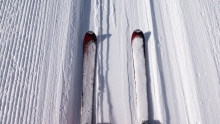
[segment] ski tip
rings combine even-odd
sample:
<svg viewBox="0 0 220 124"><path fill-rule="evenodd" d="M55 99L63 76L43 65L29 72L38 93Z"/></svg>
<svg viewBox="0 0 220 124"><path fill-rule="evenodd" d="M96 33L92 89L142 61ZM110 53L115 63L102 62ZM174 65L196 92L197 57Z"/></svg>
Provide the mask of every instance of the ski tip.
<svg viewBox="0 0 220 124"><path fill-rule="evenodd" d="M131 41L136 37L141 37L144 41L144 36L143 32L139 29L136 29L132 34Z"/></svg>
<svg viewBox="0 0 220 124"><path fill-rule="evenodd" d="M96 43L97 39L95 33L93 31L90 31L86 32L86 33L84 37L84 42L93 41Z"/></svg>
<svg viewBox="0 0 220 124"><path fill-rule="evenodd" d="M92 31L87 31L85 34L83 42L83 50L85 51L87 47L87 44L91 41L95 43L96 44L97 43L97 39L96 34Z"/></svg>

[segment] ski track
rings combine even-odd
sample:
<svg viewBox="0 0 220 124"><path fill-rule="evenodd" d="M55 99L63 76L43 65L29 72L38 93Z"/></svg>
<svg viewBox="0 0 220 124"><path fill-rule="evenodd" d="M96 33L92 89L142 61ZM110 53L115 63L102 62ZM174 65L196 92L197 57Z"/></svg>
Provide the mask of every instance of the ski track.
<svg viewBox="0 0 220 124"><path fill-rule="evenodd" d="M98 0L91 1L83 0L50 0L46 1L40 0L36 1L32 0L27 1L17 0L0 0L0 124L28 123L51 123L53 124L80 123L80 113L82 86L82 44L84 33L90 30L94 31L97 36L97 54L95 106L95 123L112 123L119 124L123 123L130 124L137 123L138 119L137 104L137 100L135 92L135 85L132 61L131 43L130 41L132 32L136 29L141 29L145 35L146 45L146 55L148 114L148 120L154 124L165 123L219 123L220 110L219 106L220 102L220 87L219 83L220 71L220 46L219 23L220 19L219 12L220 4L218 0L187 0L183 1L179 0L141 0L137 2L136 0L106 0L108 1Z"/></svg>

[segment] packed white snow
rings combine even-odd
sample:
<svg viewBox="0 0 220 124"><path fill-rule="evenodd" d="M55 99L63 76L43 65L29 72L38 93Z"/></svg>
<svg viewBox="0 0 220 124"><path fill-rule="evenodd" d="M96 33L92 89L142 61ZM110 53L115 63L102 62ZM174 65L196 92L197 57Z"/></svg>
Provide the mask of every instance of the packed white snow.
<svg viewBox="0 0 220 124"><path fill-rule="evenodd" d="M0 0L0 124L14 124L18 123L23 124L27 123L36 124L80 124L81 115L83 68L83 37L86 32L91 30L97 34L97 70L95 75L96 91L94 117L95 123L132 124L137 124L140 116L136 103L140 101L136 96L135 78L133 68L133 62L131 42L131 38L132 32L136 29L140 29L144 32L146 48L147 103L144 107L148 107L148 119L151 123L162 124L193 123L216 124L220 123L220 48L220 25L220 4L219 0Z"/></svg>
<svg viewBox="0 0 220 124"><path fill-rule="evenodd" d="M145 57L144 50L145 48L143 39L140 37L135 37L132 41L133 60L134 72L134 76L135 84L136 90L135 88L136 95L137 109L137 113L138 123L140 124L144 121L147 121L148 119L148 109L147 92L147 79L146 70Z"/></svg>

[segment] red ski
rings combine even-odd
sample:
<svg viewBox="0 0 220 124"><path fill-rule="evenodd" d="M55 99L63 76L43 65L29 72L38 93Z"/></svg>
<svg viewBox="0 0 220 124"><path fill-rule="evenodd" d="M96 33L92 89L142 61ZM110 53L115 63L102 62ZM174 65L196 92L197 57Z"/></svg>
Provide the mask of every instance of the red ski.
<svg viewBox="0 0 220 124"><path fill-rule="evenodd" d="M91 124L93 120L93 116L94 112L93 108L94 98L95 82L96 64L97 39L95 33L91 31L89 31L85 34L83 44L83 79L82 83L83 83L82 93L82 97L81 114L81 124Z"/></svg>
<svg viewBox="0 0 220 124"><path fill-rule="evenodd" d="M143 33L140 29L136 29L132 34L131 41L131 43L133 43L133 39L139 37L143 39L143 44L144 56L145 54L145 38Z"/></svg>
<svg viewBox="0 0 220 124"><path fill-rule="evenodd" d="M95 42L93 43L97 44L97 39L95 33L91 31L89 31L85 34L83 43L83 47L84 53L86 49L87 51L87 47L90 43L91 42Z"/></svg>
<svg viewBox="0 0 220 124"><path fill-rule="evenodd" d="M146 123L146 122L148 119L148 110L147 91L147 78L146 71L145 48L145 40L143 32L140 30L138 29L134 31L131 38L132 52L133 59L134 75L135 86L136 94L137 118L138 122L136 123L141 124Z"/></svg>

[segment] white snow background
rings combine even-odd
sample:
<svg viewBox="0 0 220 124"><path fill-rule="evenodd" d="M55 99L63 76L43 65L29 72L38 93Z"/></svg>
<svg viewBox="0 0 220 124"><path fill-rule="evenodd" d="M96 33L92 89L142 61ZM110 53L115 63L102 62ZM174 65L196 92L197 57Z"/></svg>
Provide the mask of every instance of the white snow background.
<svg viewBox="0 0 220 124"><path fill-rule="evenodd" d="M131 38L132 32L136 29L141 29L145 36L147 84L148 120L154 124L198 123L205 124L216 124L220 123L220 35L220 28L219 24L220 20L220 4L219 0L0 0L0 124L23 124L27 123L36 124L80 124L80 115L82 84L82 74L83 38L85 33L89 30L95 31L97 38L97 44L96 99L96 108L95 113L96 123L105 124L133 124L137 123L138 118L135 94L135 85L132 59Z"/></svg>

